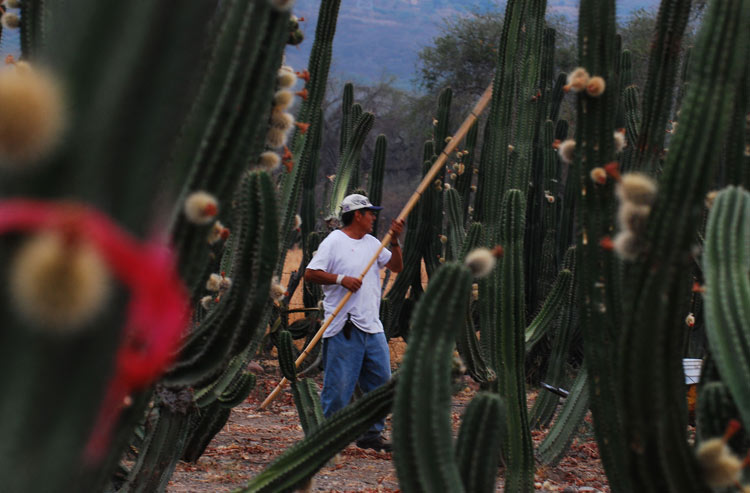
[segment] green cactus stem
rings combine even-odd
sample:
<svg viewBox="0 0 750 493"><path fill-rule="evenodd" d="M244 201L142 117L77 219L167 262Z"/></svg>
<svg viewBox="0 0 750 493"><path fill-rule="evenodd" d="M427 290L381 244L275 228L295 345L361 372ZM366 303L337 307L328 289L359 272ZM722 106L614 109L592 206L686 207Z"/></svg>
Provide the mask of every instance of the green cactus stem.
<svg viewBox="0 0 750 493"><path fill-rule="evenodd" d="M483 392L476 395L468 405L464 414L456 445L456 456L465 491L481 493L490 493L495 491L495 487L501 449L499 445L503 436L507 433L502 430L505 422L504 415L504 404L501 398L495 394Z"/></svg>
<svg viewBox="0 0 750 493"><path fill-rule="evenodd" d="M703 260L706 292L704 297L706 322L706 333L716 365L739 410L743 423L750 423L750 393L746 384L750 374L750 280L748 276L750 269L750 193L735 187L729 187L718 194L711 209L706 230L705 250Z"/></svg>
<svg viewBox="0 0 750 493"><path fill-rule="evenodd" d="M451 362L456 330L462 322L468 309L469 294L471 287L471 275L467 268L459 264L447 263L437 271L413 314L409 345L401 367L394 405L393 420L394 459L401 489L406 493L418 491L464 491L459 470L454 457L450 408L451 390Z"/></svg>
<svg viewBox="0 0 750 493"><path fill-rule="evenodd" d="M745 47L750 40L750 0L729 0L710 4L694 49L690 82L682 107L679 128L672 138L659 184L660 189L649 219L645 239L650 247L644 259L632 265L628 273L630 284L623 327L624 346L620 350L622 398L631 466L630 475L637 491L710 491L698 470L695 456L687 444L682 345L673 342L682 340L684 332L684 300L688 298L691 284L692 253L696 240L696 227L701 221L704 199L731 117L734 92L747 64Z"/></svg>

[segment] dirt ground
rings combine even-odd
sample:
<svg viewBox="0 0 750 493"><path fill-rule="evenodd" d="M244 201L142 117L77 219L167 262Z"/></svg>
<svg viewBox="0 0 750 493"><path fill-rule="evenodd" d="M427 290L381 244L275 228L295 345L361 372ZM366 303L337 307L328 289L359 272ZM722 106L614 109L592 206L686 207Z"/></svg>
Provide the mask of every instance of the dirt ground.
<svg viewBox="0 0 750 493"><path fill-rule="evenodd" d="M214 439L204 454L195 464L179 463L167 489L168 493L192 493L227 492L243 486L248 480L261 471L286 449L304 436L299 422L290 391L286 389L266 410L258 412L257 408L281 378L276 359L269 358L258 361L256 388L244 403L234 408L228 424ZM351 444L341 453L337 463L324 467L315 477L311 491L338 492L397 492L399 488L391 453L364 451ZM536 491L593 492L610 492L593 437L589 431L576 438L568 454L556 468L550 468L537 464ZM457 433L463 411L477 390L477 386L467 378L464 390L455 395L452 402L454 433ZM392 366L397 367L406 348L403 340L391 340ZM286 282L290 271L300 264L300 251L292 251L286 261L288 268L281 282ZM546 430L532 432L534 443L540 442L546 434ZM302 305L299 289L290 306ZM498 474L497 491L503 491L502 470ZM536 396L536 391L529 391L527 395L530 407ZM392 430L389 417L385 430ZM319 376L315 379L320 387L323 379Z"/></svg>

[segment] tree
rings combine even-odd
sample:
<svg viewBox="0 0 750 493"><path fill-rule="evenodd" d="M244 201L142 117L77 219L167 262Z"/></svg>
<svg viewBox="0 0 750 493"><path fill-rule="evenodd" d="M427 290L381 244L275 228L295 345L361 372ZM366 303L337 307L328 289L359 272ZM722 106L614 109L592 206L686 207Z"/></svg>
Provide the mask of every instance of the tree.
<svg viewBox="0 0 750 493"><path fill-rule="evenodd" d="M448 86L452 87L456 96L460 98L467 97L474 101L484 90L489 83L494 73L503 22L504 12L500 10L473 11L467 16L444 20L440 35L433 40L431 45L424 48L418 53L418 71L417 84L428 92L434 94L441 89ZM565 71L572 69L575 62L575 28L567 17L560 15L547 16L547 24L557 31L556 54L555 64L558 70Z"/></svg>

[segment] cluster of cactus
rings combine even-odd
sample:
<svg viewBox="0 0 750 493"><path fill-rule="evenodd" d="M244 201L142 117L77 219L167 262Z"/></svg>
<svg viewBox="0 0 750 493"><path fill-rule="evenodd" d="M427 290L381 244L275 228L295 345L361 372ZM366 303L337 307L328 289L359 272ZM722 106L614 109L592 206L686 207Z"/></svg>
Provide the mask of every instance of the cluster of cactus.
<svg viewBox="0 0 750 493"><path fill-rule="evenodd" d="M480 151L478 122L409 216L404 245L404 269L384 297L381 314L389 337L402 336L410 343L402 368L393 381L324 420L312 380L297 380L292 342L317 330L320 291L305 285L306 320L274 334L284 375L290 380L306 438L280 457L241 491L280 491L300 485L393 406L395 461L402 490L492 491L501 454L506 465L506 488L533 492L535 456L529 427L551 424L558 398L544 393L529 413L526 403L527 363L542 344L551 348L543 378L556 387L571 385L571 393L536 455L546 464L560 460L590 405L602 460L613 491L705 491L741 480L738 467L718 479L705 451L731 418L750 426L747 352L750 195L732 186L715 196L703 234L704 199L710 187L750 185L748 138L750 0L713 0L675 96L679 49L690 11L690 1L662 0L643 97L633 85L629 52L621 50L615 31L615 0L580 0L579 67L568 76L553 74L554 31L544 27L545 0L508 1L487 121ZM255 384L247 366L273 316L285 328L285 289L278 284L288 248L301 232L304 266L321 240L314 200L324 117L321 112L340 0L323 1L298 113L290 116L296 73L282 64L284 46L301 42L301 32L285 1L255 0L156 2L142 8L84 0L73 3L25 0L2 18L3 29L21 28L21 58L0 71L0 218L11 295L0 303L6 321L0 339L7 398L0 407L2 475L11 491L41 491L40 473L60 491L163 490L178 460L196 460ZM705 327L712 359L699 395L697 452L687 443L682 360L685 355L685 309L694 280L705 279ZM342 197L362 184L360 154L375 117L354 103L353 85L345 86L339 163L323 215L335 215ZM456 347L470 375L485 387L466 410L456 446L450 433L451 359ZM426 174L450 140L452 91L440 93L433 131L421 160ZM381 199L387 142L378 136L368 192L374 204ZM584 365L573 380L566 373L566 362L580 327L584 342ZM493 248L500 264L474 283L470 268ZM578 106L574 140L559 112L567 91ZM123 233L169 239L175 260L154 245ZM716 442L721 455L725 445L744 447L746 434ZM137 456L127 469L119 461L128 448ZM422 261L430 281L425 292L420 281ZM696 243L704 236L702 262L696 262Z"/></svg>
<svg viewBox="0 0 750 493"><path fill-rule="evenodd" d="M289 1L243 0L191 2L190 6L168 1L135 10L85 1L75 5L29 0L20 3L20 16L7 15L2 25L21 29L21 60L1 70L3 97L12 99L12 114L4 109L2 156L3 233L26 232L32 236L27 247L5 233L1 250L18 258L3 271L23 285L15 297L2 302L7 322L3 332L4 364L9 384L17 398L1 410L7 439L2 446L3 470L10 489L21 491L45 490L40 474L59 491L97 491L110 484L121 490L163 490L178 459L196 460L227 419L231 408L245 400L255 382L247 368L272 314L272 276L283 264L301 194L300 181L314 161L320 128L320 106L326 84L339 1L324 2L308 70L298 74L307 84L296 94L303 99L296 121L288 112L298 75L282 64L284 45L302 41L298 21L289 13ZM112 226L114 222L138 236L155 235L154 244L141 245ZM67 260L72 268L55 271L55 260L39 262L51 253ZM119 460L127 448L138 455L131 467L124 469ZM13 274L36 264L38 275ZM169 243L175 258L168 257L157 242ZM278 192L270 174L276 172L282 180ZM39 282L63 296L46 294ZM116 27L125 15L134 22ZM68 247L54 235L67 237ZM186 83L174 86L175 76Z"/></svg>

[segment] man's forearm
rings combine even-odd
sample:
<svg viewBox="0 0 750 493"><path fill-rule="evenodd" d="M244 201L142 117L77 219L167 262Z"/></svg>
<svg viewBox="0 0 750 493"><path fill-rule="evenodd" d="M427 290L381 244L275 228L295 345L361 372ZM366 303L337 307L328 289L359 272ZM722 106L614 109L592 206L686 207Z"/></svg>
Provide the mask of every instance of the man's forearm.
<svg viewBox="0 0 750 493"><path fill-rule="evenodd" d="M400 244L396 243L391 245L391 251L392 255L390 260L386 266L388 268L395 273L400 273L403 269L403 264L402 253L401 249Z"/></svg>
<svg viewBox="0 0 750 493"><path fill-rule="evenodd" d="M317 284L325 285L340 284L337 280L339 276L334 273L329 273L321 270L307 269L306 268L304 277L305 281L311 282Z"/></svg>

